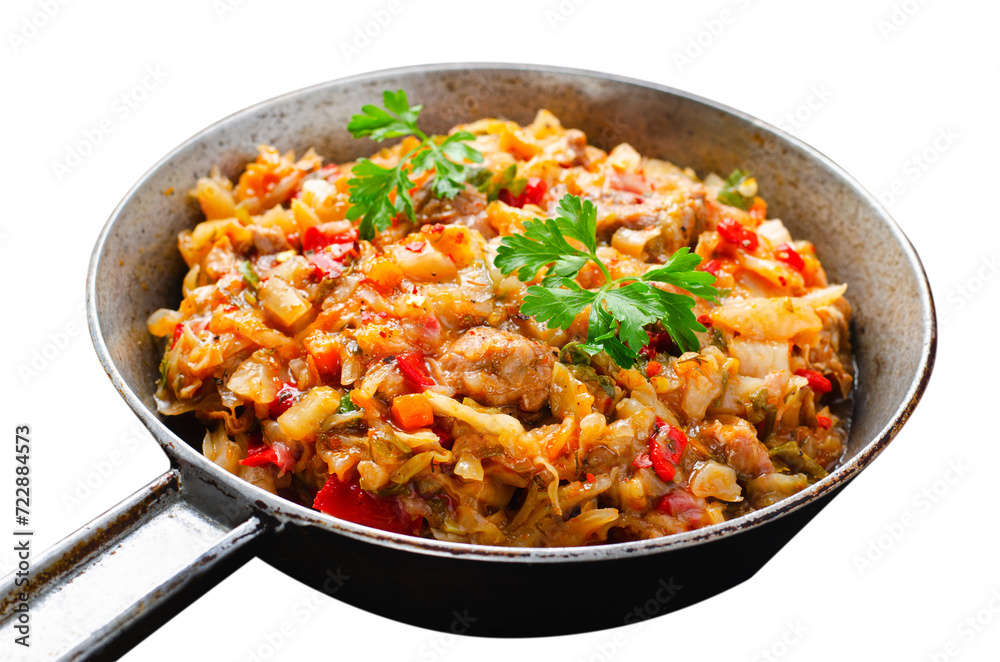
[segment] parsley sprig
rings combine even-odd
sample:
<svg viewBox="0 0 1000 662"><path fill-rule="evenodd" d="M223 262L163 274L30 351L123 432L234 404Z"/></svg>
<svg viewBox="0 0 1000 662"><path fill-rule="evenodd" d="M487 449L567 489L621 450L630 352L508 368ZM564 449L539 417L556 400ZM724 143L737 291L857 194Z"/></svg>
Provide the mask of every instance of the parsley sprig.
<svg viewBox="0 0 1000 662"><path fill-rule="evenodd" d="M650 342L645 326L659 321L683 351L697 351L699 344L694 333L706 331L691 311L696 301L690 296L665 291L651 284L657 282L668 283L709 301L717 301L718 292L713 285L715 278L711 273L695 271L702 258L682 247L665 263L638 277L632 276L615 279L597 255L596 209L592 202L567 194L560 201L555 218L529 220L524 223L524 233L502 238L494 264L506 275L514 271L522 282L533 280L542 269L548 267L540 285L529 286L520 311L553 328L567 329L584 308L590 307L587 342L580 346L591 355L605 351L619 366L630 368L639 357L639 350ZM605 285L595 290L583 289L574 279L587 262L594 262L605 277Z"/></svg>
<svg viewBox="0 0 1000 662"><path fill-rule="evenodd" d="M387 90L383 94L384 108L368 105L362 106L362 114L353 116L347 127L355 138L368 137L377 142L411 135L420 139L420 143L401 157L397 165L391 168L385 168L363 157L352 169L353 178L348 181L350 207L346 216L352 221L360 218L359 231L362 238L371 240L376 232L388 228L399 213L414 221L414 204L409 192L415 185L411 178L434 168L433 193L440 198L452 199L464 189L467 178L478 170L463 162L482 163L483 155L465 142L476 138L469 131L459 131L441 139L427 135L416 126L422 105L410 106L405 91L392 92Z"/></svg>
<svg viewBox="0 0 1000 662"><path fill-rule="evenodd" d="M748 173L739 169L735 169L724 182L723 187L717 195L717 200L724 203L741 209L745 211L750 209L753 202L753 196L744 195L741 189L748 180L752 179Z"/></svg>

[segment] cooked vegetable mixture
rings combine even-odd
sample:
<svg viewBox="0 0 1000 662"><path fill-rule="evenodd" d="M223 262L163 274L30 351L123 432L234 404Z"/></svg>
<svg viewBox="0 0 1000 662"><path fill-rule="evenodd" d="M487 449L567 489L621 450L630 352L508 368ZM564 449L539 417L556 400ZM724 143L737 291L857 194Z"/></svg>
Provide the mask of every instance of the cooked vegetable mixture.
<svg viewBox="0 0 1000 662"><path fill-rule="evenodd" d="M574 546L651 538L708 526L770 505L822 478L842 456L848 423L830 410L850 395L853 376L845 285L830 284L810 241L793 238L779 219L770 218L753 176L737 170L724 180L641 155L625 143L605 153L543 109L529 126L488 118L456 127L446 136L427 136L418 126L419 112L402 91L385 93L382 107L365 106L347 127L356 138L403 140L359 162L327 165L311 150L300 158L265 145L234 184L215 170L191 191L206 219L179 237L179 249L189 268L179 310L157 310L149 319L150 332L166 341L157 396L163 415L195 414L207 427L202 451L211 461L257 486L337 517L384 530L454 542L517 546Z"/></svg>

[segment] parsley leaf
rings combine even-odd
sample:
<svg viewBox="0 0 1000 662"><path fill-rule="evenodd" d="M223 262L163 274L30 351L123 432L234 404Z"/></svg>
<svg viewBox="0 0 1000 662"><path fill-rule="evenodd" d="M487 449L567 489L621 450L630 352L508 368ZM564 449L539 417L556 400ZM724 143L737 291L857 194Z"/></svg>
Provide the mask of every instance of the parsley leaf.
<svg viewBox="0 0 1000 662"><path fill-rule="evenodd" d="M463 162L482 163L482 154L467 144L476 137L467 131L460 131L441 139L427 135L416 125L422 105L410 106L405 90L395 92L387 91L383 93L383 109L373 105L362 106L362 114L352 116L347 128L355 138L367 137L378 142L392 138L413 136L421 140L418 145L402 156L395 167L385 168L367 159L360 159L352 170L353 178L348 181L349 201L353 204L346 215L351 221L360 219L359 228L361 237L371 240L377 232L389 227L395 217L402 214L413 221L415 217L413 202L409 192L415 185L412 178L434 169L432 190L437 197L451 199L464 190L467 179L478 171Z"/></svg>
<svg viewBox="0 0 1000 662"><path fill-rule="evenodd" d="M639 357L639 351L651 341L645 327L660 322L683 351L695 351L700 347L695 332L705 332L692 311L695 301L691 296L667 291L652 284L656 281L669 284L711 301L717 301L718 291L712 285L716 279L711 273L694 271L702 259L685 248L677 251L664 265L651 269L637 279L633 276L614 279L597 255L596 226L596 209L592 202L569 194L560 201L555 218L530 220L524 223L524 233L502 238L494 264L505 274L516 272L519 279L525 282L535 279L542 269L547 269L541 284L529 286L520 310L551 328L569 328L579 314L589 306L588 339L578 347L591 354L606 352L620 367L631 367ZM605 276L605 285L595 290L585 290L573 279L586 264L592 260Z"/></svg>
<svg viewBox="0 0 1000 662"><path fill-rule="evenodd" d="M739 189L747 180L752 179L747 172L736 168L725 181L723 188L717 196L717 200L725 204L737 207L745 211L749 209L753 202L753 196L746 196L741 193Z"/></svg>

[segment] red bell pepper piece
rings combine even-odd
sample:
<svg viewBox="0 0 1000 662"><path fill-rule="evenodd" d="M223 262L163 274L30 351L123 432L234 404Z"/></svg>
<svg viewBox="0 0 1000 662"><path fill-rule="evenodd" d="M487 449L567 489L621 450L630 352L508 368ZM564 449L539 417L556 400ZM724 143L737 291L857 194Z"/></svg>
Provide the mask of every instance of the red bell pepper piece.
<svg viewBox="0 0 1000 662"><path fill-rule="evenodd" d="M678 463L683 452L688 442L688 438L683 431L669 424L667 430L667 456L669 461L674 464Z"/></svg>
<svg viewBox="0 0 1000 662"><path fill-rule="evenodd" d="M757 234L734 219L728 218L723 218L717 225L717 230L722 239L728 243L751 252L755 250L759 244L759 239Z"/></svg>
<svg viewBox="0 0 1000 662"><path fill-rule="evenodd" d="M240 460L240 464L245 466L258 467L274 464L283 472L287 472L294 467L296 460L290 449L282 443L276 442L269 446L264 443L261 435L258 433L251 436L248 442L248 456L244 459Z"/></svg>
<svg viewBox="0 0 1000 662"><path fill-rule="evenodd" d="M427 387L435 385L434 381L431 377L424 363L424 357L422 353L414 351L401 354L396 356L396 362L401 374L412 389L422 392Z"/></svg>
<svg viewBox="0 0 1000 662"><path fill-rule="evenodd" d="M279 390L275 400L269 404L269 413L272 419L276 419L293 405L296 399L302 392L293 385L285 382Z"/></svg>
<svg viewBox="0 0 1000 662"><path fill-rule="evenodd" d="M438 438L440 445L444 448L450 450L453 446L454 440L450 434L438 425L434 425L430 429Z"/></svg>
<svg viewBox="0 0 1000 662"><path fill-rule="evenodd" d="M414 518L402 512L395 499L376 497L363 490L357 481L342 482L333 474L315 496L313 507L317 510L342 519L390 532L413 535L418 535L422 522L421 518Z"/></svg>
<svg viewBox="0 0 1000 662"><path fill-rule="evenodd" d="M302 238L302 243L303 251L316 251L333 244L353 244L359 237L358 231L355 227L342 232L334 233L329 233L325 232L318 226L312 226L306 230Z"/></svg>
<svg viewBox="0 0 1000 662"><path fill-rule="evenodd" d="M713 259L702 263L701 267L703 271L710 273L717 277L723 271L722 267L722 263L717 259Z"/></svg>
<svg viewBox="0 0 1000 662"><path fill-rule="evenodd" d="M321 280L328 278L337 278L343 274L343 265L335 259L331 253L324 251L320 251L313 254L308 261L313 268L315 277Z"/></svg>
<svg viewBox="0 0 1000 662"><path fill-rule="evenodd" d="M501 189L498 196L501 201L511 206L522 208L527 204L532 204L539 205L543 199L547 191L547 183L539 178L533 177L528 179L524 189L519 195L515 196L507 189Z"/></svg>
<svg viewBox="0 0 1000 662"><path fill-rule="evenodd" d="M804 377L807 379L809 387L818 395L822 395L832 390L832 385L829 379L822 374L814 370L800 369L795 372L795 375Z"/></svg>
<svg viewBox="0 0 1000 662"><path fill-rule="evenodd" d="M773 254L777 260L784 262L797 271L802 272L805 267L804 261L800 254L796 251L787 243L782 243L776 247Z"/></svg>
<svg viewBox="0 0 1000 662"><path fill-rule="evenodd" d="M632 466L637 469L646 468L652 466L652 461L648 453L643 453L636 456L636 457L633 461Z"/></svg>
<svg viewBox="0 0 1000 662"><path fill-rule="evenodd" d="M172 335L169 347L172 350L183 333L184 323L182 322L175 325Z"/></svg>

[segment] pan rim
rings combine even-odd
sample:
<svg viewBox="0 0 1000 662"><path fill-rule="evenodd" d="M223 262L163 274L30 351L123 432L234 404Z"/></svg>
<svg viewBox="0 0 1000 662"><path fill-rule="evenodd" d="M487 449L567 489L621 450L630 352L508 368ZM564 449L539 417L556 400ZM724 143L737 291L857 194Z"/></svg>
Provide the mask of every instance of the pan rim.
<svg viewBox="0 0 1000 662"><path fill-rule="evenodd" d="M791 513L843 486L874 460L899 432L925 393L936 358L937 326L933 296L923 265L910 241L878 200L846 171L821 152L784 131L737 109L670 86L616 74L561 66L495 62L447 62L383 69L322 82L261 101L220 119L179 144L145 172L117 204L99 234L89 262L86 291L87 318L90 335L103 368L126 403L164 449L172 463L210 477L253 504L255 509L275 520L279 531L287 525L316 526L351 538L403 551L467 560L528 562L595 561L651 554L702 544L720 537L731 536ZM406 74L477 70L544 73L610 81L643 88L699 104L742 120L794 147L845 183L859 199L868 203L898 243L917 282L923 316L923 332L920 361L905 396L882 429L872 436L858 453L821 480L798 493L765 508L731 520L692 531L647 540L582 547L510 548L433 540L389 533L329 516L281 498L236 477L214 464L175 434L147 408L125 382L111 358L103 336L97 310L97 276L105 243L116 221L148 179L171 161L175 156L224 125L284 101L330 87ZM223 499L236 498L220 494Z"/></svg>

